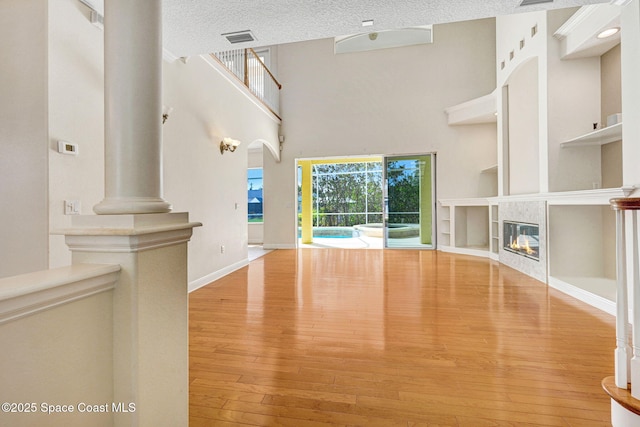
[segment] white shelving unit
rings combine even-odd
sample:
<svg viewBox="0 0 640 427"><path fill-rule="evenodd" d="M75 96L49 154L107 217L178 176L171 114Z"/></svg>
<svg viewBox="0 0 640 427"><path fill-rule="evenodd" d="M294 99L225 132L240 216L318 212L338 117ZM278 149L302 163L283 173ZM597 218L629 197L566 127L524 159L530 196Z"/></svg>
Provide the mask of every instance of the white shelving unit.
<svg viewBox="0 0 640 427"><path fill-rule="evenodd" d="M563 148L584 147L589 146L599 146L618 141L622 139L622 123L617 123L617 124L602 128L563 142L559 145Z"/></svg>
<svg viewBox="0 0 640 427"><path fill-rule="evenodd" d="M489 209L489 219L490 223L489 227L490 231L490 257L495 260L499 260L500 238L500 231L498 211L498 206L497 202L490 202Z"/></svg>
<svg viewBox="0 0 640 427"><path fill-rule="evenodd" d="M490 234L489 203L486 198L469 198L467 199L441 199L439 202L443 207L448 209L449 217L443 218L443 222L448 221L450 229L448 233L449 241L449 245L438 245L441 251L485 257L491 257L489 232Z"/></svg>

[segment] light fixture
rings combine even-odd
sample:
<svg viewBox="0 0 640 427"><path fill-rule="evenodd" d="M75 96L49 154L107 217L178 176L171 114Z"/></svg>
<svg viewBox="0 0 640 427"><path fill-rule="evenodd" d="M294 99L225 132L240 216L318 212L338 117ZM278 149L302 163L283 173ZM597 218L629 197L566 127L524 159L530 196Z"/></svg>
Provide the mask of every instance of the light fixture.
<svg viewBox="0 0 640 427"><path fill-rule="evenodd" d="M620 31L620 27L614 27L605 30L599 33L597 36L598 39L602 39L610 37L616 34Z"/></svg>
<svg viewBox="0 0 640 427"><path fill-rule="evenodd" d="M164 124L167 120L168 119L170 114L172 113L173 109L172 107L168 107L164 105L163 104L162 117L162 124Z"/></svg>
<svg viewBox="0 0 640 427"><path fill-rule="evenodd" d="M240 141L227 137L225 137L220 143L220 151L223 155L225 150L226 151L234 152L239 145L240 145Z"/></svg>

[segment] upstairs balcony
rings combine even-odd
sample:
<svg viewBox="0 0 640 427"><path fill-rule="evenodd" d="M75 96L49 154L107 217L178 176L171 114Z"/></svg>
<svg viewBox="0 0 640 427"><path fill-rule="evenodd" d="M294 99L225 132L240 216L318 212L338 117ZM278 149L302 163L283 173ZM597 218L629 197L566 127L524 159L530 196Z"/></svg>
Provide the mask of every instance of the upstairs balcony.
<svg viewBox="0 0 640 427"><path fill-rule="evenodd" d="M222 65L244 85L248 88L251 93L269 110L280 119L279 108L279 92L282 87L273 74L265 64L265 55L257 52L251 48L237 49L229 51L212 53L210 56Z"/></svg>

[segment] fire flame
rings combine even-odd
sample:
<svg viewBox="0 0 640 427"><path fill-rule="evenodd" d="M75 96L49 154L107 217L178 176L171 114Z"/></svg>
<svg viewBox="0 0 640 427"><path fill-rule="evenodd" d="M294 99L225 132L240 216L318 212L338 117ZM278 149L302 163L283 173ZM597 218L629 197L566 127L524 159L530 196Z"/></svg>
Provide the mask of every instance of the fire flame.
<svg viewBox="0 0 640 427"><path fill-rule="evenodd" d="M534 253L534 250L530 248L529 243L529 239L527 235L521 235L512 241L510 245L511 249L516 250L522 250L528 254L530 255ZM522 244L520 243L522 238Z"/></svg>

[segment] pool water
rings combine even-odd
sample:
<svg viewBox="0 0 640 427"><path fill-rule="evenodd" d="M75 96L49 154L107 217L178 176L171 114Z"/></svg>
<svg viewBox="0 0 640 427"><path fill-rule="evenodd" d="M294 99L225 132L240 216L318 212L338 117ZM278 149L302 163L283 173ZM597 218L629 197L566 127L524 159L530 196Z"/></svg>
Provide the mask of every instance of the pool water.
<svg viewBox="0 0 640 427"><path fill-rule="evenodd" d="M359 232L351 227L313 227L313 238L350 238L359 237ZM301 238L301 230L299 227L298 232L298 238Z"/></svg>

